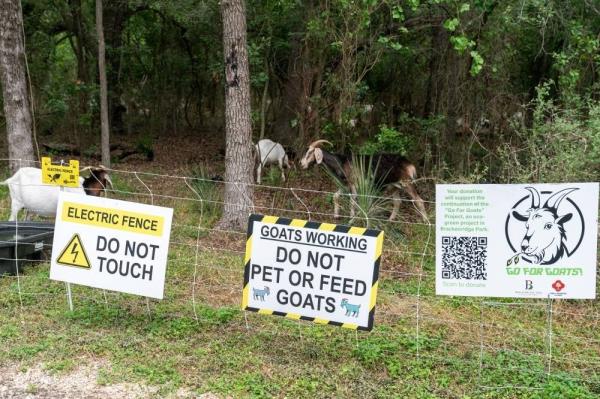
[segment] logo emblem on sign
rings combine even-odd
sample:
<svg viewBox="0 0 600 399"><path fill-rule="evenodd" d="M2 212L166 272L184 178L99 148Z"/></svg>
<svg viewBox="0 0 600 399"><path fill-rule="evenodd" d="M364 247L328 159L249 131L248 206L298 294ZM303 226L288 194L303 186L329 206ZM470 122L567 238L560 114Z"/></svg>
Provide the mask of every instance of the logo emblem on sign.
<svg viewBox="0 0 600 399"><path fill-rule="evenodd" d="M525 187L530 194L522 198L512 207L505 224L505 233L508 244L515 254L507 262L508 267L522 259L529 263L545 265L553 264L564 257L568 257L577 251L584 237L585 227L583 216L579 206L567 196L580 188L568 188L554 192L548 191L539 191L533 187ZM547 197L542 205L541 201L543 197Z"/></svg>
<svg viewBox="0 0 600 399"><path fill-rule="evenodd" d="M78 234L75 234L60 254L57 259L57 263L65 265L72 266L90 269L90 263L85 250L83 246L80 238Z"/></svg>
<svg viewBox="0 0 600 399"><path fill-rule="evenodd" d="M554 290L558 292L565 288L565 284L560 280L556 280L552 285L552 288L556 289Z"/></svg>

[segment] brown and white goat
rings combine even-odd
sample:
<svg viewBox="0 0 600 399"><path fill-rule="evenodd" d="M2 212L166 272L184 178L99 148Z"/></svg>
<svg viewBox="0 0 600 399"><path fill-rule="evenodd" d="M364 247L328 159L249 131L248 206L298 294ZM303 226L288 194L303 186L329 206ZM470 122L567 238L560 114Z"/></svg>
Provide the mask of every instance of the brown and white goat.
<svg viewBox="0 0 600 399"><path fill-rule="evenodd" d="M372 164L375 171L375 179L378 184L391 187L394 207L389 218L390 222L396 218L400 204L400 190L405 189L424 221L428 222L424 201L419 195L414 184L416 177L416 167L403 156L392 154L376 154L371 156L366 156L365 161ZM352 158L342 154L333 154L321 148L322 143L332 144L326 140L317 140L310 144L304 156L300 162L302 169L307 169L311 163L322 164L341 182L349 188L354 198L357 194L356 185L353 176ZM339 218L339 199L343 189L339 189L334 195L334 217ZM353 199L351 209L351 216L354 216L355 201Z"/></svg>
<svg viewBox="0 0 600 399"><path fill-rule="evenodd" d="M28 213L33 213L42 216L55 216L60 189L58 186L42 184L42 172L40 168L27 167L23 167L8 179L0 183L9 187L11 199L11 213L9 219L11 221L15 221L20 210L25 209ZM108 174L105 168L101 166L99 167L86 167L80 171L90 170L90 176L86 178L79 176L79 187L64 187L63 191L98 196L99 196L105 191L108 186L112 187L112 183Z"/></svg>
<svg viewBox="0 0 600 399"><path fill-rule="evenodd" d="M89 170L90 172L89 177L85 178L81 184L84 189L86 194L94 196L100 196L103 192L105 193L108 186L112 189L113 185L107 170L105 166L101 165L97 167L86 167L80 170L80 172Z"/></svg>

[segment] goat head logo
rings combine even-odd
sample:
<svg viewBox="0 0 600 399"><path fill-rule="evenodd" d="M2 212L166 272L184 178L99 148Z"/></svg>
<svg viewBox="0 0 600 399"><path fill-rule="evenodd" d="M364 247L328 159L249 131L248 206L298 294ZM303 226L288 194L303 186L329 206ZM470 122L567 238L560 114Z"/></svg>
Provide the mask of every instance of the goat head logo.
<svg viewBox="0 0 600 399"><path fill-rule="evenodd" d="M505 233L508 244L515 254L507 262L507 266L518 263L520 258L529 263L544 265L553 264L565 256L569 257L579 248L584 234L584 223L583 216L577 204L567 197L579 188L567 188L553 193L549 191L538 192L535 187L525 187L530 194L522 198L514 204L506 220ZM540 206L542 195L547 197L544 204ZM530 198L530 206L527 207L527 198ZM523 235L523 226L525 231Z"/></svg>

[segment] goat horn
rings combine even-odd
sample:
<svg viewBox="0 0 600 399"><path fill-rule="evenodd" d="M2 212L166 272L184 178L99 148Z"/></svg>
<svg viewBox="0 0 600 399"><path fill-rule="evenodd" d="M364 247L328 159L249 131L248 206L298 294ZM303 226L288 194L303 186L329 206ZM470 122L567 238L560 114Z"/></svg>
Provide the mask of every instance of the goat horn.
<svg viewBox="0 0 600 399"><path fill-rule="evenodd" d="M111 179L109 175L107 173L105 176L107 182L107 186L110 186L111 191L114 187Z"/></svg>
<svg viewBox="0 0 600 399"><path fill-rule="evenodd" d="M557 210L562 200L569 194L574 191L578 190L578 188L568 188L557 192L548 198L545 204L545 207L548 207Z"/></svg>
<svg viewBox="0 0 600 399"><path fill-rule="evenodd" d="M532 199L532 203L531 207L532 209L536 209L540 207L540 195L538 191L533 187L526 187L525 189L529 191L531 194Z"/></svg>
<svg viewBox="0 0 600 399"><path fill-rule="evenodd" d="M86 166L88 167L85 167L81 169L80 168L80 172L84 172L85 171L90 170L93 168L90 166Z"/></svg>
<svg viewBox="0 0 600 399"><path fill-rule="evenodd" d="M327 140L322 139L312 142L309 146L309 148L315 148L323 143L326 143L330 145L334 145L332 143Z"/></svg>

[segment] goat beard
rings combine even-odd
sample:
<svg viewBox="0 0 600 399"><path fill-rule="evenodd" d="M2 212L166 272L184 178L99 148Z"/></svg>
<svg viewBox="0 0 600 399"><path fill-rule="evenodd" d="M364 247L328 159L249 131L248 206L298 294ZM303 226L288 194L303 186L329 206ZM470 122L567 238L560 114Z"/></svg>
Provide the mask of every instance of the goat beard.
<svg viewBox="0 0 600 399"><path fill-rule="evenodd" d="M517 256L524 260L534 264L540 264L543 259L543 253L541 254L532 254L518 253Z"/></svg>
<svg viewBox="0 0 600 399"><path fill-rule="evenodd" d="M548 247L543 249L536 253L532 254L527 254L523 253L519 254L525 259L535 264L551 264L562 257L564 250L562 246L560 247L553 247L557 249L555 249L548 260L544 262L544 258L546 257Z"/></svg>

